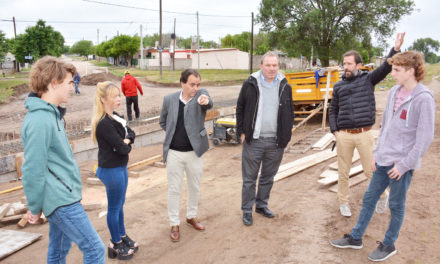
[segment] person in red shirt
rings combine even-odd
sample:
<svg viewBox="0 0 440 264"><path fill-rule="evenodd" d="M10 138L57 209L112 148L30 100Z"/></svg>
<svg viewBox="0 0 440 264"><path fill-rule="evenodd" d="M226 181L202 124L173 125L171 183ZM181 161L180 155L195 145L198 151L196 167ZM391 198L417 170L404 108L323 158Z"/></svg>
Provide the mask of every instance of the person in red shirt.
<svg viewBox="0 0 440 264"><path fill-rule="evenodd" d="M121 88L122 92L126 98L127 115L128 121L132 121L132 112L131 107L132 103L134 105L135 117L137 119L139 118L140 114L138 103L138 96L137 91L138 89L140 93L143 97L143 92L142 87L138 80L134 77L130 75L130 73L127 69L124 74L125 74L125 78L121 81Z"/></svg>

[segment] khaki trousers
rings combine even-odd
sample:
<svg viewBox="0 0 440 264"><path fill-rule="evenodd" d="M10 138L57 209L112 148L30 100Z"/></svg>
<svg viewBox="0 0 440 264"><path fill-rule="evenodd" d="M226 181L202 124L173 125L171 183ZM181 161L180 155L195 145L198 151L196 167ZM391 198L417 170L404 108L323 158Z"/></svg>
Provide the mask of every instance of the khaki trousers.
<svg viewBox="0 0 440 264"><path fill-rule="evenodd" d="M187 218L190 219L197 216L198 205L200 194L200 180L203 168L203 158L196 155L194 151L182 152L170 149L167 156L167 163L166 167L167 171L168 187L168 213L170 224L170 226L180 225L179 211L180 199L180 195L182 187L184 172L185 172L187 180L188 199L187 200Z"/></svg>
<svg viewBox="0 0 440 264"><path fill-rule="evenodd" d="M374 139L372 134L372 130L356 134L352 134L344 131L339 131L336 138L337 142L338 170L339 177L338 178L338 197L340 204L349 203L349 173L352 163L352 159L355 147L358 151L365 176L369 179L371 179L372 173L371 163L373 155L373 152L375 145Z"/></svg>

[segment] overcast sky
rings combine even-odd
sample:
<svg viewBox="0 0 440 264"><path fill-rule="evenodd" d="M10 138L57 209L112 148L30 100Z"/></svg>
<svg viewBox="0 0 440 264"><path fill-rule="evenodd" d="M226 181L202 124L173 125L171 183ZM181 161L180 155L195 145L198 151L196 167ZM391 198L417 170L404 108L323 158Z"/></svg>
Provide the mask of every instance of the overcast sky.
<svg viewBox="0 0 440 264"><path fill-rule="evenodd" d="M143 35L147 34L151 35L159 32L159 0L94 0L90 1L80 0L0 0L0 30L6 33L7 38L14 37L13 24L9 20L15 15L17 34L23 33L28 26L33 26L38 19L43 19L56 30L64 36L66 44L70 46L81 39L90 40L95 44L98 40L97 32L99 28L99 42L110 39L118 33L132 35L139 32L141 23L143 28ZM235 34L250 30L251 22L251 13L258 14L260 0L222 0L218 1L196 0L162 0L163 20L163 33L169 33L173 31L175 17L176 21L176 36L187 37L197 35L197 19L195 13L199 11L200 35L203 40L213 40L218 42L220 38L228 34ZM440 32L438 28L440 11L438 0L415 0L417 10L409 16L405 16L396 27L396 32L407 31L404 48L412 44L415 39L429 37L440 41ZM129 6L133 8L100 4L95 2ZM393 45L392 38L388 44ZM253 31L258 32L258 26Z"/></svg>

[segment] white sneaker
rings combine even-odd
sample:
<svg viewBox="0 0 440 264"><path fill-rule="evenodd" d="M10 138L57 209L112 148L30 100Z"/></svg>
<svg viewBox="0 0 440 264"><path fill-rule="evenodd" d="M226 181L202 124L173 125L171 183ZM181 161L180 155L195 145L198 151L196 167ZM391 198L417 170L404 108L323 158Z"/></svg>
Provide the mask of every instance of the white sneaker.
<svg viewBox="0 0 440 264"><path fill-rule="evenodd" d="M340 205L340 212L342 216L349 217L352 215L351 212L350 207L348 203L345 203Z"/></svg>
<svg viewBox="0 0 440 264"><path fill-rule="evenodd" d="M385 190L383 198L380 198L377 203L376 206L375 210L377 214L381 214L385 212L388 202L389 197L389 193L388 190Z"/></svg>

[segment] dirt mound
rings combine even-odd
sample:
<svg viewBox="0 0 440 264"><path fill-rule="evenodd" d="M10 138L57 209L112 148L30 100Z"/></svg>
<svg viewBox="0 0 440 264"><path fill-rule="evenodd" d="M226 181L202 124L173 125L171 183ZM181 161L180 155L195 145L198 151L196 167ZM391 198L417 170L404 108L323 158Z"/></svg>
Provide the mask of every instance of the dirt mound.
<svg viewBox="0 0 440 264"><path fill-rule="evenodd" d="M115 76L114 74L110 73L93 73L95 74L90 74L85 76L81 78L81 85L95 85L99 82L110 81L117 83L119 83L122 79L122 77Z"/></svg>
<svg viewBox="0 0 440 264"><path fill-rule="evenodd" d="M24 93L29 93L30 91L29 84L25 83L26 84L22 84L14 87L13 88L14 91L13 96L18 97Z"/></svg>

